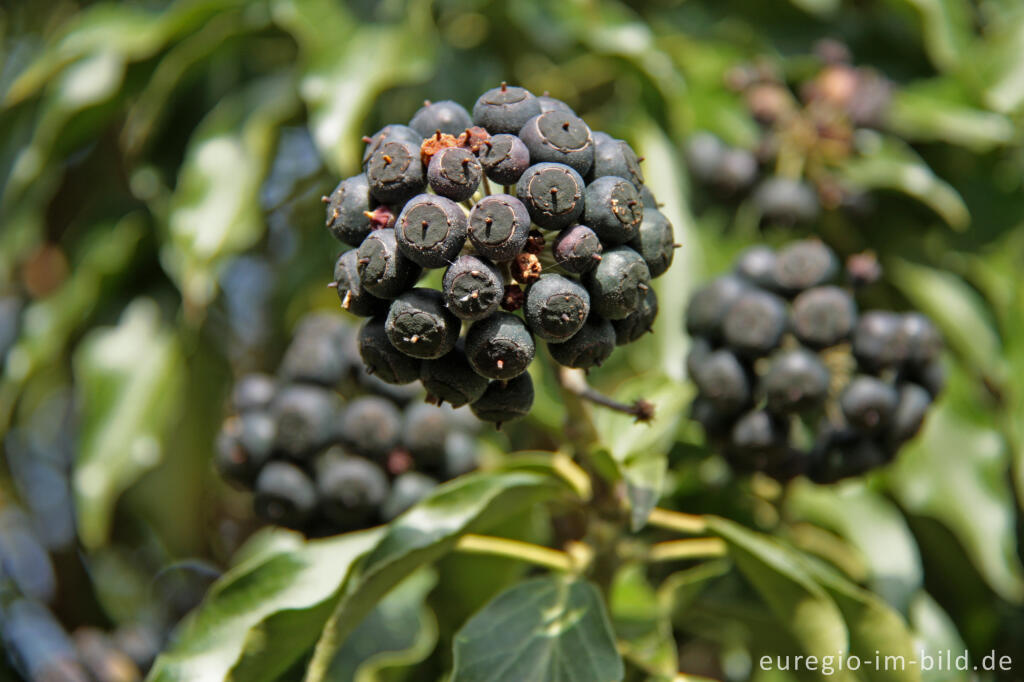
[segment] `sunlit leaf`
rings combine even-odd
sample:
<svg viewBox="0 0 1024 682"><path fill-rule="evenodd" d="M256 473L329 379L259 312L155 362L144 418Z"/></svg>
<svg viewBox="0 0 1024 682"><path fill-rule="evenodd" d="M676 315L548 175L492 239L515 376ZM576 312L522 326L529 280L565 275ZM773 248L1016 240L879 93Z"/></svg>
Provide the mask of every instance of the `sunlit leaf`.
<svg viewBox="0 0 1024 682"><path fill-rule="evenodd" d="M971 8L966 0L899 0L904 4L910 6L918 13L921 24L921 31L928 55L935 66L941 70L953 70L960 66L961 61L972 42L973 37L971 29Z"/></svg>
<svg viewBox="0 0 1024 682"><path fill-rule="evenodd" d="M615 634L619 642L624 656L630 661L650 673L671 677L678 670L677 653L670 620L670 601L660 601L659 595L647 578L644 565L638 563L623 566L616 575L610 592L608 605Z"/></svg>
<svg viewBox="0 0 1024 682"><path fill-rule="evenodd" d="M1015 129L1012 122L1002 114L984 110L967 102L952 79L944 78L933 81L920 81L899 89L894 93L887 115L887 125L904 139L911 141L942 142L961 145L977 152L983 152L997 146L1008 144L1014 139Z"/></svg>

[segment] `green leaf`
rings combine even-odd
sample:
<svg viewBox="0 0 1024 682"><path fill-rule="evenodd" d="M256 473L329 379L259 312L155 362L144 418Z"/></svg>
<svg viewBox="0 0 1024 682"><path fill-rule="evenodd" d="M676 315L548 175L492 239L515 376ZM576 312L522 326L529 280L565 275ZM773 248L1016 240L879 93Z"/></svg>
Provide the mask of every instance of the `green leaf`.
<svg viewBox="0 0 1024 682"><path fill-rule="evenodd" d="M372 610L337 653L331 665L328 677L333 680L352 680L356 682L379 682L382 678L379 673L385 668L418 663L431 653L437 642L437 624L432 613L425 605L425 599L438 580L435 571L425 568L417 571L403 581Z"/></svg>
<svg viewBox="0 0 1024 682"><path fill-rule="evenodd" d="M918 12L921 23L921 30L928 55L933 63L938 69L947 71L954 70L961 66L966 52L974 40L972 29L972 11L966 0L899 0Z"/></svg>
<svg viewBox="0 0 1024 682"><path fill-rule="evenodd" d="M670 618L669 600L661 601L658 594L647 579L644 564L632 563L623 566L615 576L609 596L609 608L614 631L625 658L650 674L661 675L671 678L678 670L678 658Z"/></svg>
<svg viewBox="0 0 1024 682"><path fill-rule="evenodd" d="M840 0L789 0L793 5L809 13L817 16L826 17L836 12L840 6Z"/></svg>
<svg viewBox="0 0 1024 682"><path fill-rule="evenodd" d="M898 139L861 131L857 137L858 155L848 159L840 169L839 174L847 182L864 190L890 190L902 193L931 208L955 230L965 230L971 220L968 209L959 193L949 184L935 175L925 162L906 144Z"/></svg>
<svg viewBox="0 0 1024 682"><path fill-rule="evenodd" d="M434 561L451 551L460 536L484 527L567 489L565 485L549 477L523 472L505 472L465 476L438 487L426 498L388 525L381 540L361 564L359 572L346 588L318 642L306 676L307 682L320 682L325 679L333 656L363 619L385 594L418 568Z"/></svg>
<svg viewBox="0 0 1024 682"><path fill-rule="evenodd" d="M915 81L899 89L894 93L887 115L887 126L902 138L909 141L942 142L964 146L978 154L1013 141L1015 134L1014 123L1004 115L978 108L968 101L957 83L947 76L929 81Z"/></svg>
<svg viewBox="0 0 1024 682"><path fill-rule="evenodd" d="M388 88L425 79L433 67L436 58L429 3L418 1L408 3L406 23L400 24L359 24L337 3L330 0L279 0L273 3L273 18L299 42L304 62L300 91L310 111L310 128L316 143L330 170L335 173L352 172L359 166L361 127L377 96Z"/></svg>
<svg viewBox="0 0 1024 682"><path fill-rule="evenodd" d="M916 542L899 509L886 498L869 488L861 481L849 481L836 486L818 486L805 481L796 481L789 488L786 498L786 512L797 520L805 520L832 530L856 548L867 563L869 570L868 581L872 589L899 611L905 611L912 597L920 589L923 578L920 554Z"/></svg>
<svg viewBox="0 0 1024 682"><path fill-rule="evenodd" d="M970 79L980 88L983 99L990 108L1002 113L1018 113L1024 103L1024 79L1021 75L1024 68L1024 13L1018 5L1012 15L1001 17L1000 21L989 24L986 28L984 40L978 41L968 69L964 69L964 77Z"/></svg>
<svg viewBox="0 0 1024 682"><path fill-rule="evenodd" d="M161 252L162 264L174 280L190 306L204 308L214 297L220 271L230 257L250 247L260 239L265 228L258 195L274 149L278 126L298 110L298 102L291 79L283 75L256 81L241 92L222 100L206 117L191 139L171 202L167 223L170 239Z"/></svg>
<svg viewBox="0 0 1024 682"><path fill-rule="evenodd" d="M723 518L708 516L708 529L726 541L730 555L739 569L775 615L779 627L785 630L799 643L805 654L822 656L848 650L848 632L839 607L806 569L799 554L773 538L751 531Z"/></svg>
<svg viewBox="0 0 1024 682"><path fill-rule="evenodd" d="M967 650L967 647L949 616L930 595L922 590L916 595L911 603L908 616L919 644L919 649L929 652L952 651L958 652ZM965 682L971 678L971 674L967 671L936 670L934 666L932 670L922 672L922 678L927 682Z"/></svg>
<svg viewBox="0 0 1024 682"><path fill-rule="evenodd" d="M526 581L503 592L463 625L455 637L453 682L498 682L506 680L544 680L548 682L608 682L622 680L625 674L622 661L616 648L601 596L595 586L583 580L552 576Z"/></svg>
<svg viewBox="0 0 1024 682"><path fill-rule="evenodd" d="M297 539L274 550L262 551L232 569L214 584L201 605L184 622L170 646L157 659L147 678L151 682L190 682L196 680L231 679L231 671L247 648L251 651L260 642L265 648L263 675L272 679L289 667L312 643L330 612L331 599L337 595L354 562L372 548L381 535L381 528L306 542ZM285 613L292 631L267 630L268 619ZM296 647L303 639L306 647ZM269 638L270 631L279 637ZM253 677L237 677L249 681Z"/></svg>
<svg viewBox="0 0 1024 682"><path fill-rule="evenodd" d="M184 360L173 332L162 326L157 303L147 299L138 299L125 310L117 327L96 329L85 338L74 355L75 384L83 399L83 423L73 482L80 539L87 548L96 548L107 541L115 502L122 492L163 458L164 433L178 407L177 399Z"/></svg>

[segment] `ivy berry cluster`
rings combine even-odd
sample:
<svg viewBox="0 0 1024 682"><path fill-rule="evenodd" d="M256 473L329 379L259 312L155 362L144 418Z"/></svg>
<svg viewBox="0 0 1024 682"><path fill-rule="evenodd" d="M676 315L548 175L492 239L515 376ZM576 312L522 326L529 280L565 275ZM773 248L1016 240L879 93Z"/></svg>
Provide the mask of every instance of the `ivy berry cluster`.
<svg viewBox="0 0 1024 682"><path fill-rule="evenodd" d="M694 341L686 361L688 372L699 391L690 415L703 426L711 443L721 451L734 469L745 472L760 471L783 481L803 474L817 482L826 483L861 474L892 461L902 445L918 432L934 399L943 387L942 338L928 317L916 312L859 311L852 291L838 284L841 268L834 252L818 240L795 241L777 252L763 245L743 251L731 272L713 280L695 292L686 309L686 326ZM856 258L848 265L852 280L857 281Z"/></svg>
<svg viewBox="0 0 1024 682"><path fill-rule="evenodd" d="M222 477L237 486L252 491L256 515L266 522L299 530L311 535L330 535L370 526L391 519L421 499L440 482L467 472L476 467L477 441L472 432L476 420L414 400L422 393L397 390L366 375L354 346L355 332L334 315L312 315L301 322L275 376L257 373L243 375L233 387L230 416L224 421L218 437L215 463Z"/></svg>
<svg viewBox="0 0 1024 682"><path fill-rule="evenodd" d="M631 343L652 328L658 301L650 281L669 269L675 247L672 226L645 185L639 159L628 143L589 128L564 102L504 84L481 95L470 113L454 101L427 102L406 125L393 124L364 139L363 172L340 182L326 201L328 230L350 248L335 262L334 283L344 310L367 319L359 333L360 354L369 372L385 382L398 385L421 381L433 403L470 406L477 418L499 424L526 416L535 395L528 369L536 354L536 339L546 342L551 357L562 366L587 369L601 365L618 345ZM420 282L428 270L443 270L442 276Z"/></svg>

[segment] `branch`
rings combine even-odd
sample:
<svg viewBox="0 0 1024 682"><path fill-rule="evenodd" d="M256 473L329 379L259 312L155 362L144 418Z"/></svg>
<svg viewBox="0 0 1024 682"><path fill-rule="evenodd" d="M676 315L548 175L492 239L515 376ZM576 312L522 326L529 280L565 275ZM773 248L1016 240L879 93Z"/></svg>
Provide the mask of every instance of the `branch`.
<svg viewBox="0 0 1024 682"><path fill-rule="evenodd" d="M665 561L691 559L719 557L724 556L727 552L727 547L724 541L719 538L710 538L676 540L657 543L651 546L648 555L649 561Z"/></svg>
<svg viewBox="0 0 1024 682"><path fill-rule="evenodd" d="M655 406L647 400L638 399L631 404L626 404L615 400L593 389L586 381L585 375L582 371L559 367L557 373L559 381L564 388L580 398L592 403L615 411L634 416L637 422L649 422L655 417Z"/></svg>
<svg viewBox="0 0 1024 682"><path fill-rule="evenodd" d="M544 566L558 571L569 572L574 570L575 563L570 555L562 551L520 541L497 537L472 534L468 534L460 537L455 547L456 551L467 553L500 556L529 562L540 566Z"/></svg>

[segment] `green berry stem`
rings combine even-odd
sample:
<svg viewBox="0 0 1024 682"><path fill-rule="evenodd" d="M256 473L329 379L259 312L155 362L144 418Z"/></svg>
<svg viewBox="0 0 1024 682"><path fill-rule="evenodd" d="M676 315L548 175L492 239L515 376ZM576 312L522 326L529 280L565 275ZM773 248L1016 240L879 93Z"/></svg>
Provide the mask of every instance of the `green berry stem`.
<svg viewBox="0 0 1024 682"><path fill-rule="evenodd" d="M584 371L559 366L557 374L559 381L564 389L582 399L602 407L633 416L637 422L649 422L654 418L655 406L645 399L638 399L631 404L622 403L607 396L592 388L586 381Z"/></svg>
<svg viewBox="0 0 1024 682"><path fill-rule="evenodd" d="M473 534L466 534L459 538L455 546L457 552L498 556L524 561L560 572L577 572L578 568L572 556L563 551L525 542L498 537Z"/></svg>
<svg viewBox="0 0 1024 682"><path fill-rule="evenodd" d="M490 196L492 193L489 181L485 173L482 177L482 182L483 196Z"/></svg>
<svg viewBox="0 0 1024 682"><path fill-rule="evenodd" d="M648 518L648 525L685 534L698 534L707 532L707 524L702 516L696 515L655 507L651 512Z"/></svg>
<svg viewBox="0 0 1024 682"><path fill-rule="evenodd" d="M727 555L727 546L721 538L708 537L666 541L653 544L649 550L647 559L652 562L713 558L721 557Z"/></svg>

